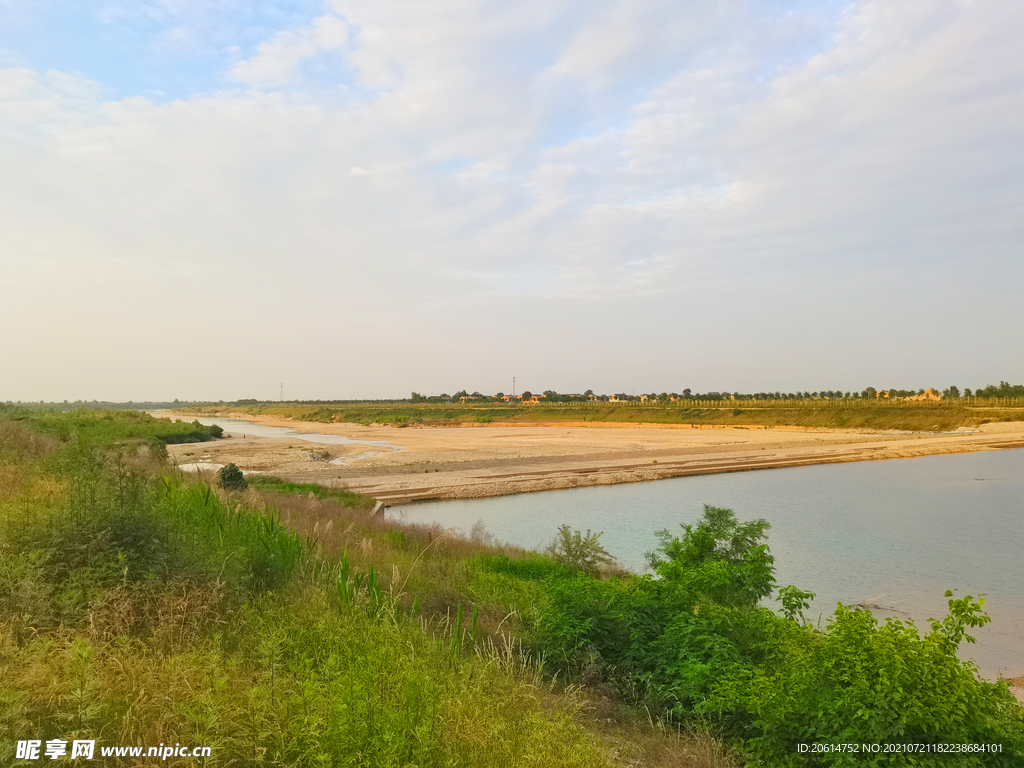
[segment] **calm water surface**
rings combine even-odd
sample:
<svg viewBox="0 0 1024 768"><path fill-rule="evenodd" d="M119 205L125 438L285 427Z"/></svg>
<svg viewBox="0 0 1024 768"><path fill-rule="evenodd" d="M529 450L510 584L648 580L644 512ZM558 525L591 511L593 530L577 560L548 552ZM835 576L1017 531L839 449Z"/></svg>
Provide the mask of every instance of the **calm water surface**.
<svg viewBox="0 0 1024 768"><path fill-rule="evenodd" d="M657 545L653 531L697 521L705 503L733 509L741 520L764 518L770 521L769 544L776 561L778 581L817 593L811 611L827 620L837 601L853 605L869 599L885 609L884 614L914 618L920 626L927 618L945 614L944 590L959 588L959 595L986 593L992 624L978 633L979 645L964 648L986 675L1024 672L1024 449L968 454L766 470L662 480L654 482L552 491L494 498L421 503L397 508L393 513L412 521L431 521L468 531L480 519L499 540L538 549L550 543L559 524L604 532L602 544L620 563L635 571L646 571L644 553Z"/></svg>
<svg viewBox="0 0 1024 768"><path fill-rule="evenodd" d="M288 438L300 441L332 445L366 445L394 451L403 449L403 446L379 441L356 440L343 435L299 432L290 428L270 426L239 418L223 417L198 417L192 418L185 416L180 419L186 421L196 421L205 426L220 426L227 433L258 437L281 438ZM330 463L342 463L347 460L372 456L382 451L368 451L356 456L343 457Z"/></svg>

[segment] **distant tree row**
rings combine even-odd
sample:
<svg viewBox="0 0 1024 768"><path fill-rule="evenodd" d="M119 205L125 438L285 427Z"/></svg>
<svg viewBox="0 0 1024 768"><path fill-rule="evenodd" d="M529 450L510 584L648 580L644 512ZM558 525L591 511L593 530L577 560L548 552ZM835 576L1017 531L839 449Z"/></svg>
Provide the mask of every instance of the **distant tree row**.
<svg viewBox="0 0 1024 768"><path fill-rule="evenodd" d="M609 395L596 395L591 388L582 393L565 394L546 389L542 396L544 402L555 403L601 401L606 402L670 402L682 400L709 401L742 400L769 401L831 400L850 399L905 398L922 395L927 391L923 388L914 390L867 387L861 391L828 390L784 392L780 391L747 393L723 391L695 392L688 388L678 392L635 394L617 393ZM972 391L969 387L962 392L955 384L940 391L942 398L948 400L963 397L994 398L1024 398L1024 385L1013 385L1001 380L999 386L991 385ZM445 393L427 396L416 392L411 393L410 403L445 403L473 399L482 401L501 400L506 396L502 391L488 397L475 390L472 394L463 389L451 395ZM515 397L527 400L534 396L527 390Z"/></svg>

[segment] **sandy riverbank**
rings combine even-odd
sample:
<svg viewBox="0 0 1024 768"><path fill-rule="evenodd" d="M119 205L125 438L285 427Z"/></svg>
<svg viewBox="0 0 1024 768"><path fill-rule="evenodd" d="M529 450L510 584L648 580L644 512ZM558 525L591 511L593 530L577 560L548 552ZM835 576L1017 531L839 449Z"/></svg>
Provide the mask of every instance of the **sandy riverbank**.
<svg viewBox="0 0 1024 768"><path fill-rule="evenodd" d="M672 425L530 423L447 427L400 427L300 422L282 418L227 413L265 425L287 427L297 432L344 435L355 440L376 441L404 446L402 451L385 451L361 458L370 445L316 445L293 437L261 438L231 434L218 442L169 446L170 455L180 463L234 463L244 471L259 471L291 479L307 479L328 485L341 484L391 505L429 498L469 498L582 486L644 481L684 475L815 464L910 457L1024 447L1024 422L994 423L956 433L945 434L757 427L694 428ZM312 459L310 453L326 448L341 464ZM187 415L167 412L161 416L182 418Z"/></svg>

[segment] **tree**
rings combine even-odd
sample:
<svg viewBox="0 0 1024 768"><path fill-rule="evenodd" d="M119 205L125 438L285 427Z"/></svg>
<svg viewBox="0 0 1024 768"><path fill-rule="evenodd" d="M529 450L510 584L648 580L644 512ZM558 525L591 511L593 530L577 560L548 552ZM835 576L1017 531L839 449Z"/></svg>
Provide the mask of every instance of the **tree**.
<svg viewBox="0 0 1024 768"><path fill-rule="evenodd" d="M593 395L594 393L592 389L587 389L584 393L585 396L589 397Z"/></svg>
<svg viewBox="0 0 1024 768"><path fill-rule="evenodd" d="M528 389L521 394L521 398L524 400L528 400L528 399L532 398L532 394Z"/></svg>
<svg viewBox="0 0 1024 768"><path fill-rule="evenodd" d="M422 402L426 398L421 394L414 391L411 393L410 402Z"/></svg>
<svg viewBox="0 0 1024 768"><path fill-rule="evenodd" d="M954 385L943 391L943 397L949 399L955 399L960 397L960 392L958 388Z"/></svg>
<svg viewBox="0 0 1024 768"><path fill-rule="evenodd" d="M690 603L707 599L722 605L751 608L774 590L774 560L765 541L769 523L762 519L740 523L732 510L704 505L704 516L695 524L682 524L683 536L675 537L666 529L656 533L662 545L647 554L648 563L664 581L679 588Z"/></svg>
<svg viewBox="0 0 1024 768"><path fill-rule="evenodd" d="M877 394L877 390L872 387L867 387L863 392L861 396L864 399L874 399Z"/></svg>

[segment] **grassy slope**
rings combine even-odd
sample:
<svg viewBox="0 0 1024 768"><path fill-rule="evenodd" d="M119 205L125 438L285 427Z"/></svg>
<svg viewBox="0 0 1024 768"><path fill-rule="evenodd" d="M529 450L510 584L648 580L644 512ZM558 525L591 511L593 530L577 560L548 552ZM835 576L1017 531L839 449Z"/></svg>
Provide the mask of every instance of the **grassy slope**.
<svg viewBox="0 0 1024 768"><path fill-rule="evenodd" d="M271 415L316 422L381 423L399 425L442 425L476 423L506 423L555 421L743 426L786 426L832 428L887 429L918 431L944 431L991 421L1024 421L1024 408L994 405L968 405L957 403L912 403L885 405L862 401L827 403L808 401L790 404L768 405L759 404L640 406L610 404L531 406L366 405L324 406L283 404L279 405L211 406L201 409L211 413L228 411L256 415Z"/></svg>
<svg viewBox="0 0 1024 768"><path fill-rule="evenodd" d="M519 654L509 630L544 603L540 587L488 572L476 563L487 542L458 539L438 529L401 528L291 486L265 497L253 490L234 496L167 476L153 480L151 453L131 448L142 417L121 422L120 436L109 424L70 423L52 415L11 423L0 418L0 765L11 763L17 738L99 738L99 745L199 744L214 748L208 765L369 766L609 766L610 749L579 723L583 700L569 690L558 694L542 682L539 668ZM363 585L347 601L339 588L339 552L352 568L344 583L350 588L357 573ZM678 739L648 735L655 750L677 751ZM711 743L708 761L689 765L721 765L721 748ZM620 742L619 753L636 756L636 747ZM98 429L103 439L80 439ZM283 505L264 509L266 497Z"/></svg>
<svg viewBox="0 0 1024 768"><path fill-rule="evenodd" d="M102 744L200 743L215 748L210 765L547 766L651 765L724 766L732 762L718 742L669 736L626 716L624 725L586 726L580 693L551 689L536 660L541 653L555 671L612 688L678 720L695 720L694 708L713 702L706 714L750 752L772 756L772 765L810 765L795 753L794 742L873 735L899 739L899 722L907 716L913 738L1004 741L1008 761L927 760L921 765L1005 765L1024 743L1024 711L1013 705L1005 688L976 680L940 632L929 636L868 626L857 611L845 633L818 632L766 611L687 601L690 577L719 583L725 563L711 563L707 572L687 571L681 587L631 576L604 581L582 576L542 555L493 546L482 529L463 539L437 527L402 525L332 501L322 489L268 481L273 490L232 493L149 474L152 455L111 440L95 444L38 424L5 421L0 419L0 765L19 738L99 738Z"/></svg>

